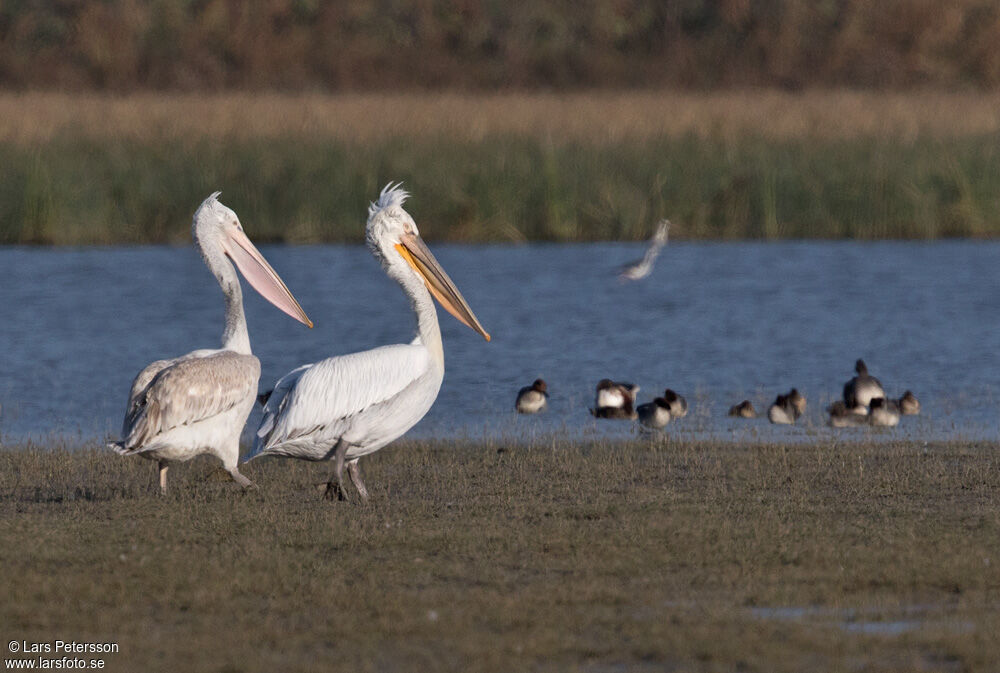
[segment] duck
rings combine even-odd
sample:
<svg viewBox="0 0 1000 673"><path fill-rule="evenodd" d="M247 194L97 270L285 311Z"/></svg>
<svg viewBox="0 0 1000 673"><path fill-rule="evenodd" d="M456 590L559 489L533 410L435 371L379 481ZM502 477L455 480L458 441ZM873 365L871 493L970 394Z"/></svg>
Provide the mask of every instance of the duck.
<svg viewBox="0 0 1000 673"><path fill-rule="evenodd" d="M906 390L903 395L899 398L898 403L899 408L902 415L916 415L920 413L921 408L919 400L916 397L910 390Z"/></svg>
<svg viewBox="0 0 1000 673"><path fill-rule="evenodd" d="M636 396L640 387L632 383L618 382L605 378L598 383L596 388L595 407L589 411L597 418L610 419L636 419L636 414L634 408Z"/></svg>
<svg viewBox="0 0 1000 673"><path fill-rule="evenodd" d="M895 401L887 399L883 397L876 397L871 400L870 405L870 412L868 418L870 424L874 426L887 427L894 427L899 423L900 417L899 409Z"/></svg>
<svg viewBox="0 0 1000 673"><path fill-rule="evenodd" d="M843 386L843 399L848 408L859 406L869 406L872 399L878 397L886 398L885 392L880 381L869 374L866 364L862 359L857 359L855 366L856 375Z"/></svg>
<svg viewBox="0 0 1000 673"><path fill-rule="evenodd" d="M542 378L537 379L529 386L521 388L516 399L516 412L523 414L532 414L540 412L547 408L547 402L548 396L546 383Z"/></svg>
<svg viewBox="0 0 1000 673"><path fill-rule="evenodd" d="M827 409L829 416L828 425L835 428L852 427L858 427L868 425L869 421L867 415L867 409L865 414L857 414L854 408L849 409L843 401L838 400L831 404Z"/></svg>
<svg viewBox="0 0 1000 673"><path fill-rule="evenodd" d="M778 424L794 424L797 419L803 414L806 407L806 399L795 387L786 395L778 395L775 401L768 409L768 418L771 423Z"/></svg>
<svg viewBox="0 0 1000 673"><path fill-rule="evenodd" d="M672 417L670 407L670 403L663 397L657 397L651 402L639 405L637 409L637 416L640 423L647 428L656 429L661 429L669 423Z"/></svg>
<svg viewBox="0 0 1000 673"><path fill-rule="evenodd" d="M594 417L602 419L627 420L633 420L637 419L637 415L631 403L630 402L621 407L599 407L595 409L591 409L590 412Z"/></svg>
<svg viewBox="0 0 1000 673"><path fill-rule="evenodd" d="M685 398L669 388L664 390L663 398L668 402L672 419L677 419L682 418L688 414L688 404Z"/></svg>
<svg viewBox="0 0 1000 673"><path fill-rule="evenodd" d="M728 416L750 419L757 418L758 414L752 404L749 400L745 400L729 408Z"/></svg>
<svg viewBox="0 0 1000 673"><path fill-rule="evenodd" d="M837 400L827 407L826 411L832 415L834 414L841 415L852 415L862 417L866 417L868 414L868 408L863 405L858 405L849 408L843 400Z"/></svg>
<svg viewBox="0 0 1000 673"><path fill-rule="evenodd" d="M598 382L596 389L595 407L598 409L610 407L622 407L627 403L634 407L636 396L640 389L637 385L631 383L619 382L615 382L606 378Z"/></svg>

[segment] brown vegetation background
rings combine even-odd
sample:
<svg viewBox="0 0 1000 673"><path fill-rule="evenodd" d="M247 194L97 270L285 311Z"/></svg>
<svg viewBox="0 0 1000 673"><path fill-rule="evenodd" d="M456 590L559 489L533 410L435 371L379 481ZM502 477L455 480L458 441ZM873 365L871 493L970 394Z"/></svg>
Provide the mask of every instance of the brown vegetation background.
<svg viewBox="0 0 1000 673"><path fill-rule="evenodd" d="M778 86L793 89L804 86L912 87L916 86L996 88L1000 79L1000 4L994 0L743 0L658 2L653 0L571 0L512 3L483 0L360 1L274 0L251 2L234 0L7 0L0 3L0 87L25 89L174 90L251 89L310 90L369 90L437 88L586 88Z"/></svg>

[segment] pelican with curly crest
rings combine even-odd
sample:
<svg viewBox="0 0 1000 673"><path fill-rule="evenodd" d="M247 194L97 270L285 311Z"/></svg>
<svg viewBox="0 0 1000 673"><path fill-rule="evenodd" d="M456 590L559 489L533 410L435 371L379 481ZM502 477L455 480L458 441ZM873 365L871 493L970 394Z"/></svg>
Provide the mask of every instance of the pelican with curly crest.
<svg viewBox="0 0 1000 673"><path fill-rule="evenodd" d="M239 437L256 398L260 369L259 359L252 355L237 269L262 296L288 315L310 327L312 323L279 276L247 237L235 212L221 203L217 192L206 198L193 216L192 234L204 260L221 287L225 296L226 314L221 348L197 350L177 358L156 361L144 368L135 378L131 388L120 441L108 445L123 456L135 454L158 461L160 490L165 494L168 467L171 463L185 461L204 453L218 457L234 480L244 488L253 487L252 482L238 471Z"/></svg>
<svg viewBox="0 0 1000 673"><path fill-rule="evenodd" d="M385 186L376 202L369 207L366 234L367 246L386 272L408 295L416 320L416 336L414 341L330 358L294 369L279 380L267 400L252 450L245 461L264 455L291 457L314 461L334 459L333 475L322 487L326 498L347 499L342 479L345 463L351 480L363 500L369 497L357 464L360 458L379 450L408 431L428 412L437 397L444 375L444 357L442 339L433 298L460 322L491 340L464 298L422 240L413 218L402 207L409 194L398 184Z"/></svg>

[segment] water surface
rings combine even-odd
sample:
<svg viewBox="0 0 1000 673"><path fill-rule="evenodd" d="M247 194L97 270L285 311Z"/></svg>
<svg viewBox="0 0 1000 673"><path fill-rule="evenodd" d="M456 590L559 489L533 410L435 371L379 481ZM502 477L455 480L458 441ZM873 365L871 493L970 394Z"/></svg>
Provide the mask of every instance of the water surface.
<svg viewBox="0 0 1000 673"><path fill-rule="evenodd" d="M635 381L643 401L669 386L688 396L694 411L667 431L683 437L760 438L868 437L873 431L825 429L822 407L838 396L859 356L894 396L910 388L921 398L925 414L874 436L967 439L997 437L998 386L996 346L1000 329L1000 244L993 242L920 242L670 243L648 279L624 285L616 281L616 267L641 255L640 244L600 244L509 246L431 246L494 338L489 344L441 310L447 372L438 402L413 433L438 437L497 435L516 437L552 432L628 434L632 424L593 420L587 412L596 382L603 377ZM132 377L149 361L219 344L223 313L221 293L193 247L68 249L0 248L4 279L0 341L0 432L5 442L68 435L89 439L117 433ZM411 340L414 326L406 299L360 246L262 247L317 326L311 331L283 315L249 290L245 292L253 348L263 364L262 389L294 366L336 354ZM798 427L774 428L764 420L742 421L726 418L727 407L748 397L761 411L776 394L794 386L808 395L810 409ZM551 411L536 417L517 417L512 410L515 391L540 376L549 382Z"/></svg>

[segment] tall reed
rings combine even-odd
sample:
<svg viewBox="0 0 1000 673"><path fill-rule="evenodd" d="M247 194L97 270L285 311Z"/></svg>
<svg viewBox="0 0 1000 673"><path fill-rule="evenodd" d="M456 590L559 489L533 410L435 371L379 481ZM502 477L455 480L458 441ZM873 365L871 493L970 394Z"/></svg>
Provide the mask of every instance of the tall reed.
<svg viewBox="0 0 1000 673"><path fill-rule="evenodd" d="M55 244L161 243L187 241L191 213L204 196L219 188L258 240L301 243L361 241L365 207L386 181L402 180L414 195L411 207L428 238L480 242L539 240L638 240L647 236L655 219L669 216L677 225L671 235L699 239L984 237L1000 234L1000 132L949 138L919 137L908 141L894 136L768 139L751 134L736 137L656 135L603 144L571 139L559 142L524 134L491 134L480 139L452 138L445 134L397 135L362 142L295 135L253 138L123 139L58 137L29 145L9 141L0 143L0 243Z"/></svg>

